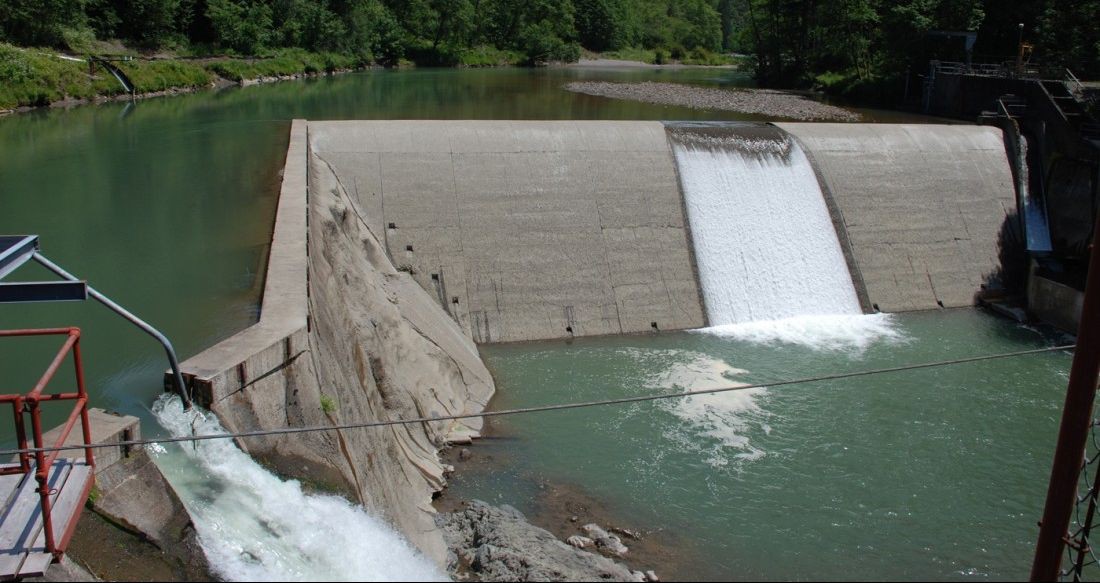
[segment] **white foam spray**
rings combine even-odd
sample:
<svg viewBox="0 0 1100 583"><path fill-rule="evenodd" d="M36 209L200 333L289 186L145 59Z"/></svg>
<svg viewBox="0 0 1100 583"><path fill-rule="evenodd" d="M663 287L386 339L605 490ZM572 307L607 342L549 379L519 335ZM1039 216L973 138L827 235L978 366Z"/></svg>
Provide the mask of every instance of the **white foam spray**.
<svg viewBox="0 0 1100 583"><path fill-rule="evenodd" d="M713 326L811 315L862 314L848 269L812 166L798 145L792 142L783 144L785 152L755 146L761 139L725 147L701 147L677 144L674 150L678 162L708 316Z"/></svg>
<svg viewBox="0 0 1100 583"><path fill-rule="evenodd" d="M268 472L229 440L208 440L180 446L154 447L150 449L192 515L204 552L217 575L229 581L447 581L441 572L386 523L367 514L362 508L334 495L305 494L299 481L285 481ZM225 432L213 415L196 410L185 412L178 397L164 395L152 407L157 420L173 435L208 434Z"/></svg>
<svg viewBox="0 0 1100 583"><path fill-rule="evenodd" d="M802 316L777 320L750 322L717 326L693 331L760 344L787 344L800 345L819 351L848 352L857 357L876 342L883 341L894 343L906 341L906 337L896 328L893 316L886 314L840 315Z"/></svg>
<svg viewBox="0 0 1100 583"><path fill-rule="evenodd" d="M766 453L750 441L749 433L758 428L766 432L770 431L767 421L768 413L761 408L759 400L767 394L766 388L758 387L743 390L687 397L661 401L659 406L684 422L683 426L672 427L665 435L671 440L705 455L705 462L716 467L728 465L730 459L741 461L753 461L763 457ZM678 361L650 379L648 389L681 390L687 393L732 386L746 386L734 378L747 372L733 367L721 360L699 353L672 354ZM698 436L710 438L701 442Z"/></svg>
<svg viewBox="0 0 1100 583"><path fill-rule="evenodd" d="M826 204L813 168L800 146L788 137L769 139L729 137L672 141L679 168L707 315L712 327L701 331L753 342L779 342L805 345L815 349L864 349L877 339L898 337L889 315L864 316Z"/></svg>

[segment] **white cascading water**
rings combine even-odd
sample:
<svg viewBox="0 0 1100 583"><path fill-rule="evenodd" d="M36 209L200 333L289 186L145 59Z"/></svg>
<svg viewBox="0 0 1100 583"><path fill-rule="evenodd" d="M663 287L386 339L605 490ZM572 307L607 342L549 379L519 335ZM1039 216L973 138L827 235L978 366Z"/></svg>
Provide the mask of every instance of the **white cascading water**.
<svg viewBox="0 0 1100 583"><path fill-rule="evenodd" d="M149 448L191 514L203 548L215 573L228 581L447 581L446 577L389 525L338 496L305 493L297 480L283 480L266 470L229 440L216 440ZM158 421L175 436L226 432L212 414L197 411L185 412L178 397L164 395L152 407Z"/></svg>
<svg viewBox="0 0 1100 583"><path fill-rule="evenodd" d="M819 348L863 348L875 338L896 337L887 315L864 316L824 198L811 164L798 144L786 137L775 139L728 136L695 140L672 140L682 184L707 314L712 327L705 331L757 342L788 342Z"/></svg>

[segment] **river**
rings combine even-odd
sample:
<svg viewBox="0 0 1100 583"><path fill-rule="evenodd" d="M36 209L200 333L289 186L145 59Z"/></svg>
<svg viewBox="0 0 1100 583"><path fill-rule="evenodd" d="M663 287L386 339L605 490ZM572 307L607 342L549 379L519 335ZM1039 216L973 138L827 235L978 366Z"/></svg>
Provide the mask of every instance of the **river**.
<svg viewBox="0 0 1100 583"><path fill-rule="evenodd" d="M542 415L524 422L496 422L493 431L513 439L485 440L474 449L507 461L457 475L451 496L478 497L539 512L538 480L568 483L605 501L610 512L636 527L674 532L680 559L664 572L677 577L798 579L815 578L950 578L1023 576L1041 504L1069 358L1061 354L852 382L818 384L662 405ZM0 120L0 234L39 233L46 255L167 332L183 359L254 322L290 119L558 119L763 120L753 116L609 100L565 91L560 86L574 80L681 81L724 86L752 85L747 74L721 69L684 70L551 68L522 69L370 71L334 77L123 103L36 111ZM799 375L1035 347L1047 341L1035 332L972 310L898 316L892 334L861 344L824 347L786 339L686 333L485 348L486 357L500 384L494 407L577 400L718 382L765 382ZM151 411L166 363L158 345L102 308L90 304L0 305L0 328L81 325L91 405L140 416L146 436L163 434ZM52 354L48 340L0 340L0 377L13 393L31 385ZM44 271L29 265L19 272L22 279L44 279ZM871 120L908 119L881 112L866 112ZM63 411L45 417L47 426L60 422ZM11 444L12 429L5 425L0 438Z"/></svg>

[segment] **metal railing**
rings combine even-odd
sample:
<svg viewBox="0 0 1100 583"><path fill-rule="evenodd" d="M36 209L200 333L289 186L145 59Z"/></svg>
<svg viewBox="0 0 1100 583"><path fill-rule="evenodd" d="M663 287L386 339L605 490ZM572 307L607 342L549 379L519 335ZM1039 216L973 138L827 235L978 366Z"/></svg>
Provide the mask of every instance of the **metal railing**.
<svg viewBox="0 0 1100 583"><path fill-rule="evenodd" d="M84 455L86 465L94 469L94 461L88 412L88 398L84 381L79 341L81 336L79 328L71 328L31 329L0 331L0 337L66 336L65 341L41 377L28 394L0 394L0 403L9 403L13 405L17 441L21 450L28 448L28 441L25 416L30 416L34 448L52 447L62 448L77 423L80 422L83 435ZM50 472L62 450L55 450L47 454L40 451L35 453L33 465L29 454L23 453L18 456L18 465L0 468L0 475L24 474L29 475L33 472L40 498L42 525L47 552L59 557L66 547L76 524L76 520L67 520L68 526L58 542L55 537L50 497L53 492L49 484ZM43 444L41 406L44 402L75 401L74 407L53 443L48 445ZM71 351L73 357L76 385L76 392L44 394L46 388Z"/></svg>
<svg viewBox="0 0 1100 583"><path fill-rule="evenodd" d="M1033 62L1021 63L1014 61L1008 61L989 63L972 63L945 61L931 61L932 69L938 74L979 76L1016 79L1047 80L1063 81L1069 85L1068 69L1048 66Z"/></svg>

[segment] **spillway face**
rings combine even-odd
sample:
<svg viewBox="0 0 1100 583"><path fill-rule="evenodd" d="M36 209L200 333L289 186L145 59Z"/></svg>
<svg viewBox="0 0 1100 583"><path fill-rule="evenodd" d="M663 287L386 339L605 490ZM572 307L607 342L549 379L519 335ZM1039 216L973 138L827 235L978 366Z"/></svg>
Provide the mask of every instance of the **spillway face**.
<svg viewBox="0 0 1100 583"><path fill-rule="evenodd" d="M862 314L855 287L817 178L807 156L790 136L771 126L732 124L670 124L667 129L677 163L709 325L713 326L782 319L803 316Z"/></svg>

